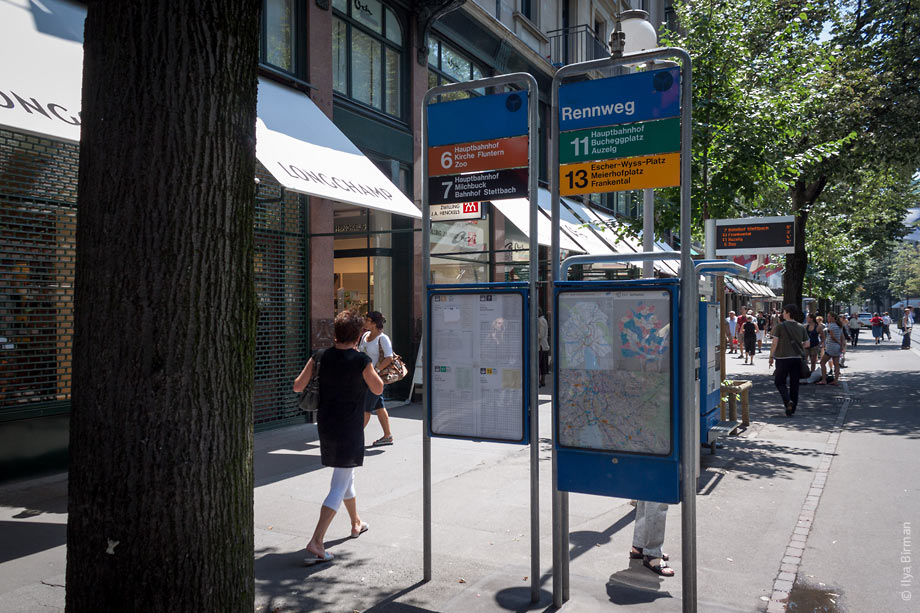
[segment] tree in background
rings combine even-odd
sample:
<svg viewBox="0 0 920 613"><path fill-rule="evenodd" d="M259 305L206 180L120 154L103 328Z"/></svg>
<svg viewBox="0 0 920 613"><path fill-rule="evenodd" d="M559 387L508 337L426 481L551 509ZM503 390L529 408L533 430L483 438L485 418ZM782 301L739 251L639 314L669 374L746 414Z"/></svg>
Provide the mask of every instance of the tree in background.
<svg viewBox="0 0 920 613"><path fill-rule="evenodd" d="M822 229L809 230L809 217L815 213L823 223L834 216L833 210L819 211L818 203L826 188L849 183L851 188L861 187L852 178L868 171L896 177L901 183L920 166L917 142L919 114L910 114L917 104L916 61L898 78L891 77L910 57L920 57L917 17L889 7L881 0L867 0L842 7L831 1L705 0L677 5L681 34L667 33L663 40L689 49L694 61L694 143L693 196L698 231L705 218L789 214L796 216L796 253L787 255L784 279L785 301L800 303L811 251L825 252L821 266L834 259L834 249L843 250L848 239L835 246L815 243L823 240ZM672 224L674 215L664 211L660 221ZM846 231L846 224L839 220L831 232ZM907 112L888 113L894 106ZM886 219L884 228L895 227Z"/></svg>
<svg viewBox="0 0 920 613"><path fill-rule="evenodd" d="M255 327L253 256L255 136L260 0L191 1L134 0L122 2L89 1L85 31L76 269L66 597L67 611L251 611L254 599L253 562L252 394Z"/></svg>

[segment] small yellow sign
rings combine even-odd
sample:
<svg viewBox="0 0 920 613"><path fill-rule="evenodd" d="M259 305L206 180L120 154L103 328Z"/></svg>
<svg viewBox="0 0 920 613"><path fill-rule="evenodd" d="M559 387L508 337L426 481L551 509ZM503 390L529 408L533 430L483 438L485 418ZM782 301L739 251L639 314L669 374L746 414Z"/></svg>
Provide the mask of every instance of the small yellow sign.
<svg viewBox="0 0 920 613"><path fill-rule="evenodd" d="M662 154L564 165L560 166L560 195L571 195L667 187L680 185L680 153Z"/></svg>

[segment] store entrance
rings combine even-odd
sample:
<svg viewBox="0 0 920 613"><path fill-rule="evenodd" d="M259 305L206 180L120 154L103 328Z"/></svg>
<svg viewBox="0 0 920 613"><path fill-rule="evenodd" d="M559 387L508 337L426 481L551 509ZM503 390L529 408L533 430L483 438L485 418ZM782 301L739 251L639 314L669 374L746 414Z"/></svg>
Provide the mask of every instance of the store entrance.
<svg viewBox="0 0 920 613"><path fill-rule="evenodd" d="M334 312L352 308L363 314L373 310L380 311L389 319L392 313L392 259L390 215L386 213L336 205L335 211L334 268Z"/></svg>

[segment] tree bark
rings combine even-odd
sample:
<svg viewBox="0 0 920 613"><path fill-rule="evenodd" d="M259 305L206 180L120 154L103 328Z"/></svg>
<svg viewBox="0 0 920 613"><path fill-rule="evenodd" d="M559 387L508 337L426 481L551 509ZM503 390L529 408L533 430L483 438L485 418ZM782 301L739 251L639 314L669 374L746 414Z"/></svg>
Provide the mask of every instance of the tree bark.
<svg viewBox="0 0 920 613"><path fill-rule="evenodd" d="M66 598L67 611L252 611L254 597L253 564L252 390L256 310L253 270L254 158L260 0L184 1L134 0L122 2L90 1L85 26L82 127L79 174Z"/></svg>
<svg viewBox="0 0 920 613"><path fill-rule="evenodd" d="M790 188L790 195L793 215L795 216L795 252L787 255L783 282L784 288L784 304L796 304L802 309L803 287L808 261L807 253L805 245L806 239L806 230L809 207L818 199L826 184L827 178L822 176L810 184L800 179Z"/></svg>

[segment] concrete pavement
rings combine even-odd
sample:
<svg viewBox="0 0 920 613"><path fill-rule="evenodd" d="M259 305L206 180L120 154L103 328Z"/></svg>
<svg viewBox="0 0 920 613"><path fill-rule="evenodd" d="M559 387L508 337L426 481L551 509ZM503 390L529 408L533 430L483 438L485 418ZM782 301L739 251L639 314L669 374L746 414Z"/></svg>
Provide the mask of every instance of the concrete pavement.
<svg viewBox="0 0 920 613"><path fill-rule="evenodd" d="M699 611L783 611L789 601L806 611L810 600L844 611L909 611L913 605L900 599L898 568L904 523L920 530L920 484L911 469L920 450L917 397L920 356L896 349L898 340L851 352L842 388L804 386L797 416L786 419L767 371L766 352L748 367L729 356L729 374L754 380L749 430L726 441L715 456L703 453L698 504ZM329 471L320 466L315 426L306 425L258 434L255 439L256 611L504 611L551 610L551 581L549 402L541 403L540 508L542 602L530 606L529 453L527 447L440 439L432 443L434 570L432 582L422 583L421 433L420 406L411 405L390 411L396 445L367 451L366 463L357 475L358 509L371 530L357 539L349 539L347 516L340 512L329 529L327 547L337 558L330 564L305 569L300 560L328 487ZM680 505L669 510L666 546L678 576L662 580L627 558L635 512L626 500L580 495L570 495L571 597L563 611L605 611L618 606L634 611L681 611ZM66 478L59 476L0 487L0 612L63 611L66 504ZM375 419L368 427L368 441L380 436Z"/></svg>

